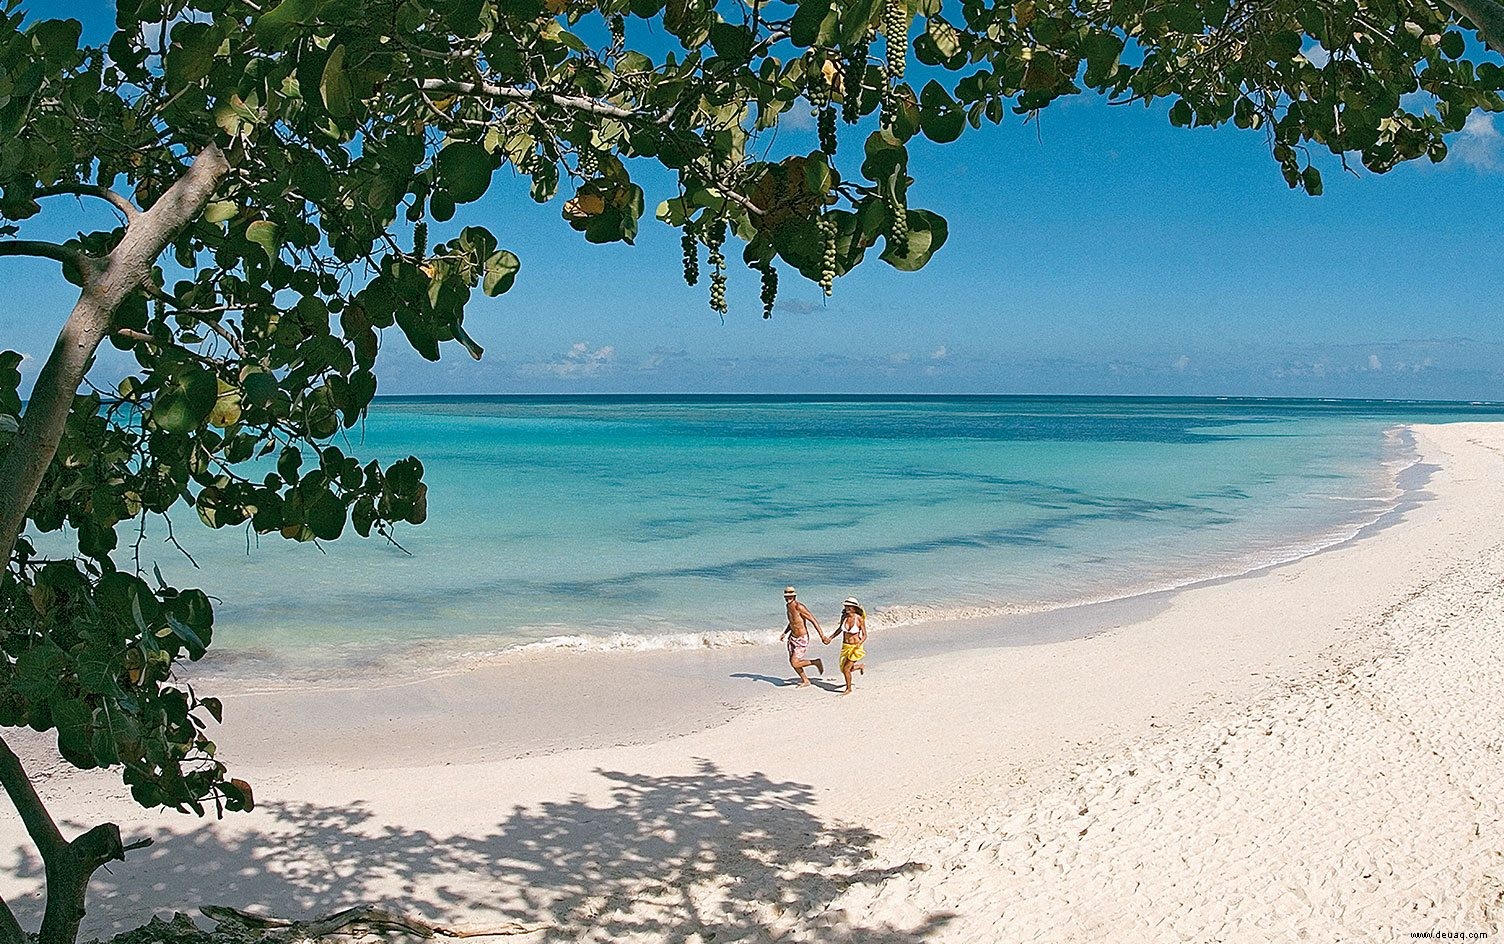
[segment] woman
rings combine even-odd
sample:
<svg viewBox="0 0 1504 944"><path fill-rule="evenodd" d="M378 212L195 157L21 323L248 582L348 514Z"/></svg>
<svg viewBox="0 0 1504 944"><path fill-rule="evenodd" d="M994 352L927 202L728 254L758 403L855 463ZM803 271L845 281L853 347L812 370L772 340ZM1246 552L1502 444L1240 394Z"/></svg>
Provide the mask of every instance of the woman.
<svg viewBox="0 0 1504 944"><path fill-rule="evenodd" d="M839 623L839 629L842 634L842 642L839 667L845 679L846 686L842 694L850 694L853 688L852 677L853 670L864 673L865 643L868 637L864 610L854 597L848 597L843 603L843 608Z"/></svg>

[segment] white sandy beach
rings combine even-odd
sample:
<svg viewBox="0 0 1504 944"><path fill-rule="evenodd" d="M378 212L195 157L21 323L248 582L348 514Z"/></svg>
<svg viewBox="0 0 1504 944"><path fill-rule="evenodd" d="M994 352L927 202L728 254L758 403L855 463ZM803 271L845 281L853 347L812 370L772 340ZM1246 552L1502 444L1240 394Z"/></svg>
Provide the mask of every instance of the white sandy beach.
<svg viewBox="0 0 1504 944"><path fill-rule="evenodd" d="M134 808L114 777L77 774L34 748L26 753L57 813L79 826L110 818L157 843L97 877L87 930L101 933L212 903L302 917L372 901L465 926L509 919L550 925L522 941L1275 941L1392 941L1425 931L1498 933L1504 910L1504 699L1504 423L1415 427L1421 461L1435 466L1422 501L1391 526L1340 547L1244 577L1053 616L1048 631L1079 637L1021 645L947 649L940 635L981 638L986 625L917 627L894 660L879 635L870 644L872 670L851 699L759 681L789 673L779 650L752 648L690 654L544 655L459 676L376 688L229 696L220 751L257 790L258 810L216 822ZM0 817L0 893L32 924L40 869L13 816Z"/></svg>

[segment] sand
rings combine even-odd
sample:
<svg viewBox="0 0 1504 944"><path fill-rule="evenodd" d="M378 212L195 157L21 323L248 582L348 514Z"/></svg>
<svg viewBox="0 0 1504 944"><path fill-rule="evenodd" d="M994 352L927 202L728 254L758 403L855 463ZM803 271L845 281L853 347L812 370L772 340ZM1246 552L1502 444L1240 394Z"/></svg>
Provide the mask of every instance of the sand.
<svg viewBox="0 0 1504 944"><path fill-rule="evenodd" d="M1496 794L1504 781L1504 653L1504 424L1415 427L1416 449L1433 470L1422 497L1396 523L1329 551L1243 577L999 626L980 621L903 630L871 644L873 670L853 697L782 687L778 651L755 648L688 655L542 656L444 678L360 690L359 678L331 690L231 695L220 750L257 789L258 811L213 822L138 810L120 799L117 780L46 765L44 751L25 744L60 815L80 827L109 817L157 843L97 879L88 930L103 932L212 902L302 916L372 900L465 926L512 918L551 925L523 941L1390 941L1423 932L1497 932L1504 904L1504 843ZM11 816L0 821L0 849L14 849L0 887L27 924L36 920L38 868ZM1026 645L997 645L998 630L1023 626Z"/></svg>

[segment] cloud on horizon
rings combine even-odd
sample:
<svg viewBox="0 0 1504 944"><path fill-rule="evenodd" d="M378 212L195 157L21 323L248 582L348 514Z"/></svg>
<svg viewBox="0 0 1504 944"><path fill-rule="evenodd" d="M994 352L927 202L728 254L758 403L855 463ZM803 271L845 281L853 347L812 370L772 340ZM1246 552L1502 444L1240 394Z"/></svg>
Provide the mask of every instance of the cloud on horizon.
<svg viewBox="0 0 1504 944"><path fill-rule="evenodd" d="M581 377L593 377L613 368L616 351L614 345L605 345L592 349L587 342L581 341L572 345L560 358L550 361L526 363L519 367L518 374L549 375L562 378Z"/></svg>

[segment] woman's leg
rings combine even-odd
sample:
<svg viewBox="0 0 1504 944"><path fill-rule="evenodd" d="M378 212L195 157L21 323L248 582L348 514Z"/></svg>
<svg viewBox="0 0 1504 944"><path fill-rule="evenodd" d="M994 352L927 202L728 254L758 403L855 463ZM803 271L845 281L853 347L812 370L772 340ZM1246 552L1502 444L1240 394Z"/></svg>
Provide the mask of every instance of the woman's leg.
<svg viewBox="0 0 1504 944"><path fill-rule="evenodd" d="M852 678L852 663L846 660L842 660L840 666L841 671L845 681L845 689L843 694L849 694L852 690L853 685Z"/></svg>

